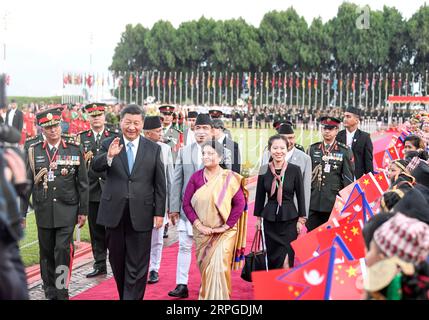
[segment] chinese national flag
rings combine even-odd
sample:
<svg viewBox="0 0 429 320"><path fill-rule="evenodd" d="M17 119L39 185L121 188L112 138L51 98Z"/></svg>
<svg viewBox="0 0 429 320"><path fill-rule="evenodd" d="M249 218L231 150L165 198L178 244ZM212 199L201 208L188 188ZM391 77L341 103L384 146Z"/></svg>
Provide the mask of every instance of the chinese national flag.
<svg viewBox="0 0 429 320"><path fill-rule="evenodd" d="M389 148L386 151L388 154L391 160L395 160L400 159L399 153L398 152L395 146L393 146Z"/></svg>
<svg viewBox="0 0 429 320"><path fill-rule="evenodd" d="M388 189L384 190L380 186L377 180L372 173L368 173L361 177L358 181L359 186L364 193L367 201L369 203L374 201L381 197L384 194L382 193Z"/></svg>
<svg viewBox="0 0 429 320"><path fill-rule="evenodd" d="M361 221L355 219L351 216L348 217L339 221L340 226L338 227L329 229L319 233L317 235L320 246L320 251L333 245L334 240L336 236L339 236L345 245L352 255L354 259L359 259L365 257L365 246L362 231Z"/></svg>
<svg viewBox="0 0 429 320"><path fill-rule="evenodd" d="M285 273L285 269L275 269L267 272L265 271L258 271L252 273L252 282L254 286L254 298L258 300L294 300L300 297L304 291L308 286L293 284L286 285L282 282L277 280L278 277Z"/></svg>
<svg viewBox="0 0 429 320"><path fill-rule="evenodd" d="M374 152L373 160L374 164L374 168L383 168L384 166L384 162L385 150L379 152L375 153Z"/></svg>
<svg viewBox="0 0 429 320"><path fill-rule="evenodd" d="M282 275L278 276L276 280L282 282L285 286L287 288L292 285L294 290L297 286L304 286L305 289L295 300L329 300L332 273L333 271L336 249L333 245L332 247L320 253L320 255L307 261L300 265L286 272Z"/></svg>
<svg viewBox="0 0 429 320"><path fill-rule="evenodd" d="M389 189L390 185L389 180L387 176L385 171L381 171L377 172L374 172L373 176L375 180L376 180L383 192L385 192Z"/></svg>
<svg viewBox="0 0 429 320"><path fill-rule="evenodd" d="M358 259L360 260L346 261L344 263L336 264L334 266L333 275L331 284L330 295L330 300L361 300L364 294L363 281L363 275L362 271L363 259Z"/></svg>
<svg viewBox="0 0 429 320"><path fill-rule="evenodd" d="M401 137L396 137L395 146L398 153L400 157L400 158L404 158L405 154L404 146L404 142L403 142Z"/></svg>

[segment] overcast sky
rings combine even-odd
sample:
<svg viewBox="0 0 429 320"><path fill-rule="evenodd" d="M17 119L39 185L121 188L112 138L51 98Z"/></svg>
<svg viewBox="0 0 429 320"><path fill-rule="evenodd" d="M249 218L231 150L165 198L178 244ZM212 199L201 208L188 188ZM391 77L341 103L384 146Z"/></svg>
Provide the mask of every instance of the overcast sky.
<svg viewBox="0 0 429 320"><path fill-rule="evenodd" d="M119 41L126 24L141 24L150 29L157 20L168 20L177 28L181 22L199 19L202 15L218 20L243 17L248 23L258 26L264 14L272 10L285 10L291 6L311 24L312 19L319 16L325 21L336 15L338 7L343 1L339 0L322 1L318 0L301 0L297 1L281 0L143 0L102 1L96 0L75 0L71 1L55 0L0 0L0 73L4 70L11 76L11 84L8 88L8 95L41 96L56 95L61 93L63 72L83 73L88 71L106 73L112 59L115 47ZM355 0L351 2L363 5L370 3L371 9L382 9L383 5L395 6L408 20L425 1L421 0L383 0L377 1ZM3 47L6 42L6 59L4 59ZM90 62L90 54L92 50L92 66ZM90 39L92 34L92 46Z"/></svg>

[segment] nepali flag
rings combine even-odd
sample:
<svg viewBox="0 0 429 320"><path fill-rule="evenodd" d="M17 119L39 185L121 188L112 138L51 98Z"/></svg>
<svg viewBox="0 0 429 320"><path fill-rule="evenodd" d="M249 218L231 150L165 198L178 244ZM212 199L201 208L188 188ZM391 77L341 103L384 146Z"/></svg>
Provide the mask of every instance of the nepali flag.
<svg viewBox="0 0 429 320"><path fill-rule="evenodd" d="M294 300L328 300L330 296L330 290L333 273L336 250L337 250L335 246L332 247L322 252L316 257L311 259L279 276L276 280L284 284L286 290L290 290L288 286L300 286L304 289Z"/></svg>
<svg viewBox="0 0 429 320"><path fill-rule="evenodd" d="M344 207L340 215L348 217L350 214L352 221L356 220L361 220L365 223L374 215L369 204L368 203L365 196L365 193L361 191L359 185L354 186L360 194L354 198L349 198Z"/></svg>

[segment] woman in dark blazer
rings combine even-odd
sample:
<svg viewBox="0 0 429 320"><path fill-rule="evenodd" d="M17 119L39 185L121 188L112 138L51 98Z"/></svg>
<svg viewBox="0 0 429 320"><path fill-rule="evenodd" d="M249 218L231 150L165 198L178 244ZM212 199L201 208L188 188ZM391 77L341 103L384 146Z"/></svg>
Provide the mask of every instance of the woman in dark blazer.
<svg viewBox="0 0 429 320"><path fill-rule="evenodd" d="M294 252L290 244L298 235L306 221L305 213L304 189L301 171L298 166L288 163L285 159L287 151L287 142L281 135L275 135L269 138L268 145L271 156L271 160L268 165L261 167L258 178L255 201L254 215L258 217L256 227L260 229L263 217L263 228L266 245L268 261L268 269L274 269L283 268L286 256L288 256L289 267L293 267L294 257ZM296 195L298 207L298 210L294 203L294 195Z"/></svg>

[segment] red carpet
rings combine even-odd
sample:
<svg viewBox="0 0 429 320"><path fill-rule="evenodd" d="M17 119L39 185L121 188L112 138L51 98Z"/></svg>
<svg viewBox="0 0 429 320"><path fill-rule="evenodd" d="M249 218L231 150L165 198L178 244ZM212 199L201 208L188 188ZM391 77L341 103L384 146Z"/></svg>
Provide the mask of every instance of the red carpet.
<svg viewBox="0 0 429 320"><path fill-rule="evenodd" d="M144 300L173 300L177 299L168 296L168 292L174 289L176 285L176 271L178 247L178 243L175 243L174 245L164 248L162 257L161 266L159 273L160 281L155 284L147 285ZM118 296L115 282L113 277L98 285L85 291L73 298L73 300L118 300ZM253 300L253 284L240 279L241 270L232 272L232 294L231 299L236 300ZM189 277L188 287L189 291L189 299L193 300L197 300L198 296L200 281L200 274L195 259L195 249L193 245L192 259ZM254 236L256 219L253 215L254 202L249 204L248 226L246 254L250 251L251 244Z"/></svg>

